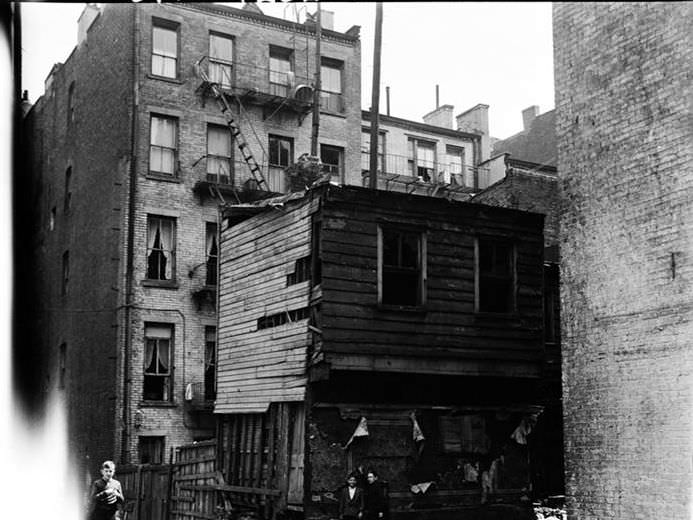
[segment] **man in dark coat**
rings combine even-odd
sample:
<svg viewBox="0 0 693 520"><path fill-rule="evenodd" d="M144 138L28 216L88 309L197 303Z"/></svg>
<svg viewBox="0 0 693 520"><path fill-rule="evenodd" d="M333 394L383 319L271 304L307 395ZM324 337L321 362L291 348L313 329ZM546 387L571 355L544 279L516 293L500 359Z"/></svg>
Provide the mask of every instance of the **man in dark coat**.
<svg viewBox="0 0 693 520"><path fill-rule="evenodd" d="M375 520L386 519L388 515L388 503L387 488L382 482L378 480L378 476L375 471L371 470L367 472L367 484L364 491L365 515L365 520Z"/></svg>
<svg viewBox="0 0 693 520"><path fill-rule="evenodd" d="M356 477L352 473L347 480L347 486L342 489L339 498L339 511L340 519L347 520L358 520L362 518L364 509L364 501L363 490L355 486L357 481Z"/></svg>

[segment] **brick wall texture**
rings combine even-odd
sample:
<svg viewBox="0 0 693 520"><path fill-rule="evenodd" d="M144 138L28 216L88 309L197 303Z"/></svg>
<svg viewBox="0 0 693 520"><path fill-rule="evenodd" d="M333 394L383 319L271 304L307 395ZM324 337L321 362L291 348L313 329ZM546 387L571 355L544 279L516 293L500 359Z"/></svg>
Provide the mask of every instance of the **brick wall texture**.
<svg viewBox="0 0 693 520"><path fill-rule="evenodd" d="M616 518L641 519L659 517L691 518L693 479L693 304L693 119L690 112L693 95L693 3L559 3L554 5L554 51L561 213L562 338L567 501L570 518L591 519Z"/></svg>

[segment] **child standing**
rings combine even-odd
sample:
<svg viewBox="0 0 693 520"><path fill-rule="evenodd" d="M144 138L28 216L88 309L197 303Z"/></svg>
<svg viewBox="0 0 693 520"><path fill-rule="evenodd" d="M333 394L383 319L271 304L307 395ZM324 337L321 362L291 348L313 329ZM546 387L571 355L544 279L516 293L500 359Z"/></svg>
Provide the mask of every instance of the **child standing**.
<svg viewBox="0 0 693 520"><path fill-rule="evenodd" d="M120 518L120 511L124 502L124 498L121 485L119 481L113 478L115 471L115 464L111 461L106 461L102 464L101 471L102 477L93 482L90 493L91 503L91 507L90 520L115 520Z"/></svg>

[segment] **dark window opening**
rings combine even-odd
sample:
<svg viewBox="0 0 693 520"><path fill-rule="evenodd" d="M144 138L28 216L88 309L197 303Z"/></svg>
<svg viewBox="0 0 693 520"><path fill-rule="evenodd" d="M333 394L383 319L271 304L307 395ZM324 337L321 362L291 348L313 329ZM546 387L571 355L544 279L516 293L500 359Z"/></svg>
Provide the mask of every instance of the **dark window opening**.
<svg viewBox="0 0 693 520"><path fill-rule="evenodd" d="M71 208L71 195L72 197L71 189L71 185L72 167L68 167L65 173L65 178L64 201L64 212L67 213Z"/></svg>
<svg viewBox="0 0 693 520"><path fill-rule="evenodd" d="M206 285L217 285L218 273L218 248L217 225L214 223L206 223Z"/></svg>
<svg viewBox="0 0 693 520"><path fill-rule="evenodd" d="M61 295L63 296L67 295L70 272L69 257L69 251L64 251L62 259L62 274Z"/></svg>
<svg viewBox="0 0 693 520"><path fill-rule="evenodd" d="M212 326L207 326L205 329L205 350L204 383L204 392L205 400L214 400L216 395L215 392L215 379L216 357L216 328Z"/></svg>
<svg viewBox="0 0 693 520"><path fill-rule="evenodd" d="M479 295L478 309L482 312L508 313L514 311L514 249L511 243L480 239L478 243Z"/></svg>
<svg viewBox="0 0 693 520"><path fill-rule="evenodd" d="M144 373L144 381L143 396L144 400L161 401L171 401L171 368L173 329L172 325L146 325L145 332Z"/></svg>
<svg viewBox="0 0 693 520"><path fill-rule="evenodd" d="M275 327L288 323L290 323L309 318L310 316L310 308L308 307L301 308L282 312L262 317L258 319L257 326L258 330Z"/></svg>
<svg viewBox="0 0 693 520"><path fill-rule="evenodd" d="M269 135L269 166L276 166L284 168L288 166L292 163L292 139Z"/></svg>
<svg viewBox="0 0 693 520"><path fill-rule="evenodd" d="M61 390L65 388L66 370L66 351L67 347L66 343L62 343L59 347L59 359L58 372L59 370L58 379L58 386Z"/></svg>
<svg viewBox="0 0 693 520"><path fill-rule="evenodd" d="M68 105L67 109L68 125L74 121L74 99L75 83L74 81L69 85L68 96Z"/></svg>
<svg viewBox="0 0 693 520"><path fill-rule="evenodd" d="M344 153L343 148L322 144L320 147L320 159L322 163L322 171L330 174L332 178L339 180L343 169L343 157Z"/></svg>
<svg viewBox="0 0 693 520"><path fill-rule="evenodd" d="M422 271L421 234L389 229L382 229L382 304L388 304L410 306L421 305L422 301Z"/></svg>
<svg viewBox="0 0 693 520"><path fill-rule="evenodd" d="M312 260L310 254L309 256L303 257L295 261L295 265L294 272L287 275L287 285L292 285L300 283L310 279L311 275L311 266Z"/></svg>
<svg viewBox="0 0 693 520"><path fill-rule="evenodd" d="M138 449L140 462L142 464L162 464L164 459L163 455L164 451L164 445L165 437L161 436L140 436Z"/></svg>

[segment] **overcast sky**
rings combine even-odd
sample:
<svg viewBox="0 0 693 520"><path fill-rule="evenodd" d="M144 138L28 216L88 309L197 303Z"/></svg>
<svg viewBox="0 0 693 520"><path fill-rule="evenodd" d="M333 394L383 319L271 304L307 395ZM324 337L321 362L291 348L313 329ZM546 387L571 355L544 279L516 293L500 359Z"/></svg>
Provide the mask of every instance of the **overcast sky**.
<svg viewBox="0 0 693 520"><path fill-rule="evenodd" d="M522 130L521 111L531 105L539 105L541 114L554 107L551 19L551 4L547 2L512 3L462 2L384 2L381 84L381 113L385 113L385 86L391 86L391 115L421 122L422 116L435 108L435 85L440 87L440 104L454 104L455 115L479 103L489 104L490 132L493 137L505 138ZM23 40L23 89L28 89L32 103L43 93L43 83L53 63L65 61L76 44L78 18L85 4L67 4L22 2ZM370 107L375 16L375 3L365 2L339 3L322 2L323 9L334 12L334 29L344 32L354 25L361 25L362 57L362 108ZM315 3L295 4L259 2L259 6L267 14L296 21L295 8L302 22L306 11L315 11Z"/></svg>

